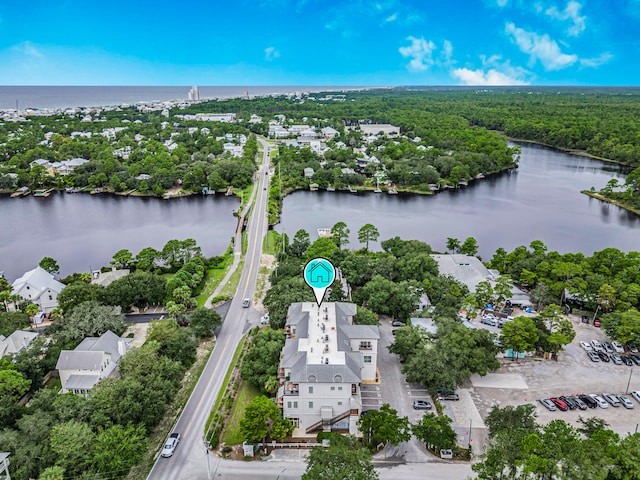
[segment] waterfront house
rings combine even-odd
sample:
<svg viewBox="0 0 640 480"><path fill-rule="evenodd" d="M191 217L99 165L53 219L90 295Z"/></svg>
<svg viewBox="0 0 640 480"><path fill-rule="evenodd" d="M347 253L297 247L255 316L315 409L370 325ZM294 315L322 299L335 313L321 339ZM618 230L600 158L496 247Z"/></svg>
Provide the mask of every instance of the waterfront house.
<svg viewBox="0 0 640 480"><path fill-rule="evenodd" d="M59 373L62 385L61 393L71 392L83 395L87 393L102 379L114 375L119 361L129 348L132 339L124 339L119 337L111 331L107 331L102 336L85 338L74 350L61 350L56 366Z"/></svg>
<svg viewBox="0 0 640 480"><path fill-rule="evenodd" d="M377 347L380 336L377 326L353 325L353 318L356 313L356 306L350 303L336 302L325 302L319 306L314 302L292 303L288 310L285 326L286 341L282 353L278 373L280 385L277 395L277 405L283 409L283 417L291 420L295 427L294 436L329 431L357 434L357 422L362 412L361 384L377 382Z"/></svg>
<svg viewBox="0 0 640 480"><path fill-rule="evenodd" d="M31 343L39 334L35 332L21 330L17 330L7 337L0 335L0 359L6 356L15 354L27 348Z"/></svg>
<svg viewBox="0 0 640 480"><path fill-rule="evenodd" d="M65 285L57 281L49 272L38 266L34 269L25 273L24 275L13 282L12 287L12 293L20 296L26 301L37 305L42 312L49 312L58 306L57 299L60 292L64 289Z"/></svg>

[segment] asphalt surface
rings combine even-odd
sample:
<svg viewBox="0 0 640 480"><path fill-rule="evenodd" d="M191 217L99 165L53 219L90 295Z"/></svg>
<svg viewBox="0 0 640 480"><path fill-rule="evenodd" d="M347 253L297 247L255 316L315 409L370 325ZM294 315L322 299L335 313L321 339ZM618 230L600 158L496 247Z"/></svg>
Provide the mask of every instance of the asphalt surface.
<svg viewBox="0 0 640 480"><path fill-rule="evenodd" d="M252 308L241 307L243 298L253 298L260 262L263 239L267 231L268 225L266 210L270 175L264 175L269 166L268 146L265 141L260 140L264 147L263 162L256 175L256 180L252 196L255 202L247 224L247 248L244 266L236 294L230 303L224 322L218 333L216 345L191 396L184 408L172 431L181 433L182 439L171 458L158 457L147 478L151 480L193 480L213 478L208 472L208 464L215 462L216 457L209 455L204 443L204 433L205 425L219 392L223 387L224 378L231 363L234 352L243 334L251 324L257 321L259 313ZM241 248L241 228L237 230L234 248Z"/></svg>

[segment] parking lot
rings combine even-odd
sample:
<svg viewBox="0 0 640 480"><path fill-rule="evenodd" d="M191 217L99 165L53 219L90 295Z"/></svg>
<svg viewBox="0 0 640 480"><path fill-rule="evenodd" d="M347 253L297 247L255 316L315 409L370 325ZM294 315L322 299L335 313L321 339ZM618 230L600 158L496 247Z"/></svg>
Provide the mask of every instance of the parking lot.
<svg viewBox="0 0 640 480"><path fill-rule="evenodd" d="M634 400L634 409L617 408L559 411L551 412L541 405L537 399L567 395L601 393L606 392L614 394L624 393L633 390L640 390L640 367L601 362L592 362L587 354L580 345L581 341L591 342L594 338L600 341L607 340L606 335L600 329L581 322L579 317L570 316L576 332L576 338L559 355L558 361L536 359L520 361L503 360L501 368L496 372L483 377L475 376L471 378L470 392L476 407L483 418L494 405L504 406L534 403L539 423L546 423L554 419L562 419L573 425L578 425L578 417L600 417L609 423L611 429L621 434L633 433L640 422L640 404ZM498 331L497 327L487 327L492 331Z"/></svg>

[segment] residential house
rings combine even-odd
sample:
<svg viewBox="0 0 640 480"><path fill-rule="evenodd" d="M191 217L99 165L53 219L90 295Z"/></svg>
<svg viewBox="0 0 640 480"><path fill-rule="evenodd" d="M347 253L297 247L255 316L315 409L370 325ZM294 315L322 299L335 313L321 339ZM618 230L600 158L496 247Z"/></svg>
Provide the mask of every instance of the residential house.
<svg viewBox="0 0 640 480"><path fill-rule="evenodd" d="M330 139L336 137L339 133L337 130L331 127L325 127L321 129L321 133L323 137Z"/></svg>
<svg viewBox="0 0 640 480"><path fill-rule="evenodd" d="M289 307L285 327L286 341L282 353L278 373L280 385L277 395L277 403L283 410L283 416L291 420L298 431L294 435L311 434L321 431L333 431L356 434L358 421L362 412L361 384L366 383L376 383L378 379L377 370L377 349L380 336L377 326L353 325L353 318L356 313L356 305L342 302L325 302L319 306L314 302L294 303Z"/></svg>
<svg viewBox="0 0 640 480"><path fill-rule="evenodd" d="M59 294L65 287L65 285L57 281L49 272L38 266L13 282L12 287L12 294L20 295L27 302L37 304L41 312L49 312L58 306L57 299Z"/></svg>
<svg viewBox="0 0 640 480"><path fill-rule="evenodd" d="M397 127L390 124L361 124L359 125L361 132L365 135L370 135L377 136L381 134L385 135L388 137L396 137L400 135L400 127Z"/></svg>
<svg viewBox="0 0 640 480"><path fill-rule="evenodd" d="M103 272L100 270L96 270L92 272L92 278L91 283L102 286L102 287L106 287L115 281L129 275L130 271L129 269L120 269L112 268L112 271Z"/></svg>
<svg viewBox="0 0 640 480"><path fill-rule="evenodd" d="M0 359L9 355L15 354L28 347L31 343L39 334L35 332L21 330L17 330L7 337L0 335Z"/></svg>
<svg viewBox="0 0 640 480"><path fill-rule="evenodd" d="M107 331L102 336L85 338L74 350L61 350L56 366L62 383L61 393L71 392L84 395L101 380L114 374L119 361L129 348L132 339L124 339L119 337L111 331Z"/></svg>

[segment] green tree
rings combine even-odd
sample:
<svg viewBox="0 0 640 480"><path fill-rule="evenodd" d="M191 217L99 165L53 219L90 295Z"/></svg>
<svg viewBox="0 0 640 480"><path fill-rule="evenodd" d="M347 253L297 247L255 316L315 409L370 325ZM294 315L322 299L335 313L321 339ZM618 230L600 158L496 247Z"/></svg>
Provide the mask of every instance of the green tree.
<svg viewBox="0 0 640 480"><path fill-rule="evenodd" d="M377 480L379 477L371 462L371 453L365 448L360 447L353 437L343 437L336 435L331 437L329 447L313 447L307 458L307 467L301 480Z"/></svg>
<svg viewBox="0 0 640 480"><path fill-rule="evenodd" d="M39 266L51 274L59 274L60 268L56 260L51 257L46 256L39 262Z"/></svg>
<svg viewBox="0 0 640 480"><path fill-rule="evenodd" d="M304 257L307 250L311 244L309 233L303 229L299 229L295 234L291 245L289 249L289 253L295 256L300 258Z"/></svg>
<svg viewBox="0 0 640 480"><path fill-rule="evenodd" d="M354 317L354 323L358 325L378 325L379 323L377 316L374 312L363 307L358 306L356 315Z"/></svg>
<svg viewBox="0 0 640 480"><path fill-rule="evenodd" d="M456 253L460 253L461 244L459 239L450 237L448 237L446 243L446 247L449 252L453 254Z"/></svg>
<svg viewBox="0 0 640 480"><path fill-rule="evenodd" d="M627 436L620 441L615 458L615 466L613 470L615 478L622 480L634 480L638 478L638 473L640 470L640 432Z"/></svg>
<svg viewBox="0 0 640 480"><path fill-rule="evenodd" d="M369 242L375 242L379 237L379 232L375 226L371 224L364 224L358 231L358 242L365 244L365 250L368 250Z"/></svg>
<svg viewBox="0 0 640 480"><path fill-rule="evenodd" d="M512 291L513 287L513 281L510 276L505 274L498 277L495 284L494 291L496 302L500 305L513 295Z"/></svg>
<svg viewBox="0 0 640 480"><path fill-rule="evenodd" d="M158 353L167 357L174 361L180 362L185 367L190 366L196 359L196 352L197 346L196 342L191 335L188 330L180 328L174 318L152 321L147 336L147 342L156 342L160 345Z"/></svg>
<svg viewBox="0 0 640 480"><path fill-rule="evenodd" d="M514 354L513 359L517 358L517 353L527 352L533 350L538 339L535 323L530 317L518 317L503 326L500 337L501 342L506 348L510 348Z"/></svg>
<svg viewBox="0 0 640 480"><path fill-rule="evenodd" d="M349 244L349 237L350 231L347 227L346 223L341 221L336 223L331 229L331 238L336 244L340 248Z"/></svg>
<svg viewBox="0 0 640 480"><path fill-rule="evenodd" d="M215 310L202 307L198 307L189 316L189 325L197 338L209 338L213 335L213 331L222 324L222 318Z"/></svg>
<svg viewBox="0 0 640 480"><path fill-rule="evenodd" d="M253 336L251 344L243 360L241 370L241 376L243 380L247 381L256 388L265 393L264 387L271 378L276 378L279 364L281 351L285 342L285 338L282 330L274 330L270 328L266 328L261 330Z"/></svg>
<svg viewBox="0 0 640 480"><path fill-rule="evenodd" d="M472 237L469 237L465 239L460 247L460 253L472 256L474 256L477 254L479 247L476 239Z"/></svg>
<svg viewBox="0 0 640 480"><path fill-rule="evenodd" d="M161 257L161 253L151 247L145 247L137 254L135 260L136 264L136 268L139 270L149 271L153 270L157 267L157 263Z"/></svg>
<svg viewBox="0 0 640 480"><path fill-rule="evenodd" d="M66 286L58 295L58 304L64 313L65 314L70 314L75 307L83 302L92 301L98 301L104 293L104 287L94 284L78 281Z"/></svg>
<svg viewBox="0 0 640 480"><path fill-rule="evenodd" d="M287 419L282 419L282 412L273 401L263 395L259 395L246 407L244 416L240 422L240 430L246 442L251 443L266 442L268 437L281 441L289 434L293 431L293 424Z"/></svg>
<svg viewBox="0 0 640 480"><path fill-rule="evenodd" d="M483 309L486 305L493 304L495 299L495 292L491 284L487 281L480 281L476 286L475 297L477 302Z"/></svg>
<svg viewBox="0 0 640 480"><path fill-rule="evenodd" d="M67 475L78 475L87 469L91 461L91 448L93 444L95 436L91 428L88 424L74 420L69 421L55 425L51 430L49 438L52 451L56 454L57 460L56 464L64 468Z"/></svg>
<svg viewBox="0 0 640 480"><path fill-rule="evenodd" d="M124 319L124 315L115 312L113 307L102 305L96 301L87 301L76 306L69 315L65 315L63 319L59 322L59 330L56 334L63 344L69 343L78 342L87 337L96 337L100 336L109 330L118 335L122 334L125 330Z"/></svg>
<svg viewBox="0 0 640 480"><path fill-rule="evenodd" d="M400 355L402 361L404 361L415 354L424 344L426 340L426 336L424 331L421 327L407 326L395 330L394 341L388 347L389 352Z"/></svg>
<svg viewBox="0 0 640 480"><path fill-rule="evenodd" d="M499 407L498 405L492 407L485 420L485 424L488 428L489 437L493 438L502 432L512 432L522 428L528 434L535 432L538 428L535 417L536 415L536 407L532 404L522 404L524 405Z"/></svg>
<svg viewBox="0 0 640 480"><path fill-rule="evenodd" d="M437 452L443 449L451 449L455 446L456 434L451 426L452 420L447 415L438 416L431 412L426 412L420 421L412 426L412 431L415 436L433 450Z"/></svg>
<svg viewBox="0 0 640 480"><path fill-rule="evenodd" d="M110 264L114 267L118 269L125 269L130 267L134 259L133 254L129 250L125 249L121 249L114 254Z"/></svg>
<svg viewBox="0 0 640 480"><path fill-rule="evenodd" d="M316 258L325 258L330 259L334 256L332 255L339 250L335 243L329 238L325 237L320 237L310 245L307 249L304 257L307 261Z"/></svg>
<svg viewBox="0 0 640 480"><path fill-rule="evenodd" d="M38 480L65 480L65 469L60 466L52 466L44 469L38 478Z"/></svg>
<svg viewBox="0 0 640 480"><path fill-rule="evenodd" d="M146 433L144 427L140 425L132 425L130 424L126 426L116 425L109 428L102 430L96 437L92 450L92 461L95 468L100 472L107 474L112 474L115 472L122 474L142 460L147 450L147 442Z"/></svg>
<svg viewBox="0 0 640 480"><path fill-rule="evenodd" d="M381 443L388 444L397 445L402 442L408 441L411 437L408 417L399 417L397 411L391 408L389 404L383 404L380 410L368 410L366 414L361 416L358 422L358 428L363 434L364 440L371 450L375 450L377 445Z"/></svg>

